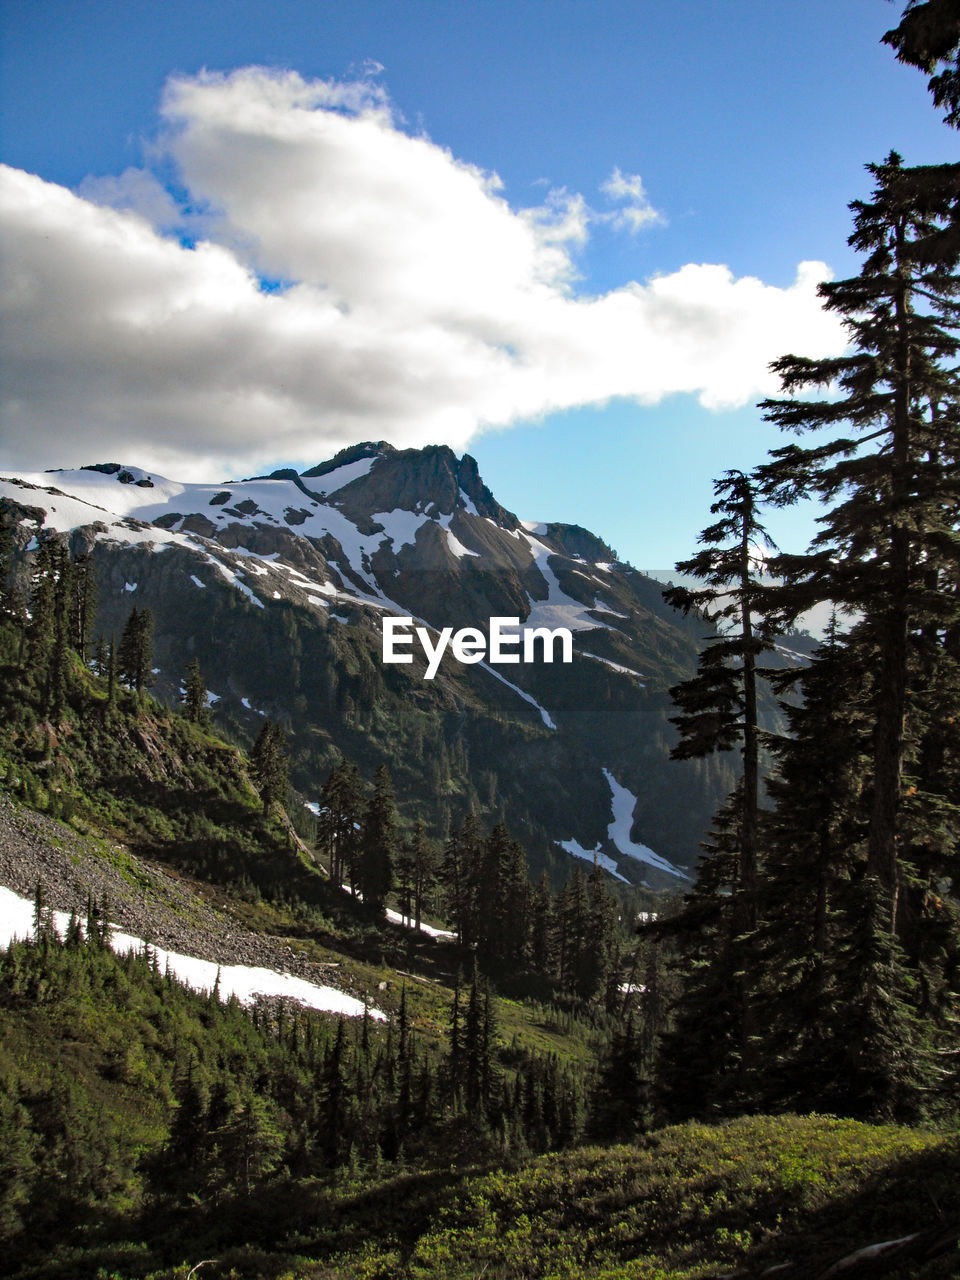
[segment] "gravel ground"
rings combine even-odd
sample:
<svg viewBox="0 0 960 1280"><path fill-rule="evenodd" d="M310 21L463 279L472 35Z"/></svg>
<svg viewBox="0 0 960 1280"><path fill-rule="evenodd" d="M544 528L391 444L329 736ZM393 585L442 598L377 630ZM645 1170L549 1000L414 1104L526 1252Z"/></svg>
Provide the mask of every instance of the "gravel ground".
<svg viewBox="0 0 960 1280"><path fill-rule="evenodd" d="M330 967L306 959L278 940L238 929L234 921L211 906L169 872L130 853L123 845L81 835L61 822L20 806L0 791L0 884L32 900L38 879L42 880L48 905L62 911L74 910L85 919L88 895L109 904L110 921L122 931L150 941L169 950L224 964L258 965L291 973L330 986Z"/></svg>

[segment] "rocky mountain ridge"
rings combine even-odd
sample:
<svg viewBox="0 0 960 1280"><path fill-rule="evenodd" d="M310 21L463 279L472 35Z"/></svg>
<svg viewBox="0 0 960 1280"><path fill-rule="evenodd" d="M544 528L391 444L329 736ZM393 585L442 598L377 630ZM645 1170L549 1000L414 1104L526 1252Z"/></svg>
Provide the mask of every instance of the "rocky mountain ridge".
<svg viewBox="0 0 960 1280"><path fill-rule="evenodd" d="M699 839L731 777L729 761L670 762L669 687L692 672L704 623L685 619L663 604L659 585L620 561L602 540L576 525L525 523L497 503L469 455L459 458L445 446L399 451L382 442L358 445L309 470L212 484L184 484L116 462L67 471L0 476L0 498L15 529L24 579L39 538L55 532L95 558L99 583L98 633L118 636L131 607L150 608L156 620L156 694L174 702L189 659L198 657L218 723L244 741L252 740L267 715L290 734L294 783L312 801L339 752L356 759L366 771L387 762L407 814L424 813L438 838L472 809L492 821L502 816L525 843L533 861L562 879L574 857L598 860L621 880L678 885L697 857ZM446 655L433 681L415 645L410 665L382 663L382 618L410 615L429 629L489 628L490 617L516 617L522 630L567 628L573 636L573 662L465 665Z"/></svg>

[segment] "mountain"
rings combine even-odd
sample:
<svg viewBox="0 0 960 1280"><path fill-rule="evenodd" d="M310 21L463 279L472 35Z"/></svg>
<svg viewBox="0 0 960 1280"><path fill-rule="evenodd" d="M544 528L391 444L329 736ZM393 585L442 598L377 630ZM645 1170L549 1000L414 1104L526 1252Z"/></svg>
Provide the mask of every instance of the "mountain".
<svg viewBox="0 0 960 1280"><path fill-rule="evenodd" d="M68 537L74 554L92 554L99 586L95 633L118 637L133 607L151 609L155 619L155 695L176 703L189 661L198 659L218 726L244 743L252 742L267 717L283 726L290 740L292 781L306 803L314 802L333 763L344 753L368 775L385 762L406 817L423 816L439 838L472 809L490 823L501 816L523 842L532 863L563 879L573 857L599 860L615 878L677 888L696 860L699 841L733 777L729 759L672 763L669 687L692 673L705 626L666 607L658 584L622 562L600 538L576 525L523 522L496 502L472 459L440 446L400 451L383 442L358 445L309 470L210 484L186 484L115 463L51 472L0 476L0 499L15 529L20 575L26 575L39 539L51 532ZM570 631L571 653L535 642L527 662L521 639L536 628ZM505 636L499 662L485 648L492 618L517 618L522 626ZM384 633L391 627L402 637L393 650L408 661L384 662ZM473 647L454 652L455 632L478 627ZM450 643L439 662L427 660L444 628Z"/></svg>

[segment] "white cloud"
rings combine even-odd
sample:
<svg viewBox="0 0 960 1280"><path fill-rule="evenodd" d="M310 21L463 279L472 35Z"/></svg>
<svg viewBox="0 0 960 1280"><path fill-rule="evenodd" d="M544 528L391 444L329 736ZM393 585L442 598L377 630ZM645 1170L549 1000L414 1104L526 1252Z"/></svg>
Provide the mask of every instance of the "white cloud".
<svg viewBox="0 0 960 1280"><path fill-rule="evenodd" d="M140 213L159 229L172 229L184 223L183 214L170 194L153 173L143 168L129 167L118 176L87 177L79 186L78 194L92 203Z"/></svg>
<svg viewBox="0 0 960 1280"><path fill-rule="evenodd" d="M443 441L461 449L479 429L622 395L649 404L676 392L691 392L710 408L741 404L777 389L766 365L787 350L814 356L843 349L843 329L820 308L815 286L828 272L823 264L801 264L795 284L782 290L711 264L694 265L593 298L577 292L576 248L586 241L592 216L579 195L559 190L538 209L511 209L497 177L400 128L383 89L366 79L340 84L250 68L231 74L173 78L164 94L162 147L189 195L196 248L162 232L177 222L169 194L144 170L89 182L76 194L16 170L0 167L0 231L5 247L0 284L0 355L5 371L1 424L7 465L35 467L124 458L189 479L203 473L250 470L277 459L310 463L359 438L386 438L401 446ZM606 192L640 217L650 207L638 177L614 171Z"/></svg>
<svg viewBox="0 0 960 1280"><path fill-rule="evenodd" d="M623 207L604 217L617 228L636 232L646 226L661 225L666 221L663 215L651 205L639 174L623 174L619 167L615 167L612 174L601 186L600 190L615 202L622 203Z"/></svg>

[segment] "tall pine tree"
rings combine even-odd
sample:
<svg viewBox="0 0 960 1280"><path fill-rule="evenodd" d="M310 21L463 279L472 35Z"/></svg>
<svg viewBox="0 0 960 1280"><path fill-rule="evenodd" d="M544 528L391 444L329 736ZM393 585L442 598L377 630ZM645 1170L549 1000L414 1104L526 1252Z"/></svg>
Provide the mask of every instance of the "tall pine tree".
<svg viewBox="0 0 960 1280"><path fill-rule="evenodd" d="M877 183L871 202L854 202L855 230L849 241L865 258L858 277L820 286L826 307L842 315L854 348L849 355L823 360L787 356L774 363L789 399L764 401L767 418L793 433L829 430L826 442L806 447L794 444L777 449L762 475L768 490L781 503L811 493L832 504L807 556L781 556L777 564L792 582L794 612L815 600L830 600L862 615L858 633L872 678L868 696L872 730L871 807L867 838L867 866L886 896L890 929L894 928L900 877L904 775L910 731L907 718L914 654L925 632L940 637L957 623L960 598L942 590L944 576L955 579L958 544L960 423L956 369L960 244L946 261L930 252L940 230L960 217L960 165L905 169L895 153L884 164L868 166ZM840 395L801 399L804 387L838 387Z"/></svg>
<svg viewBox="0 0 960 1280"><path fill-rule="evenodd" d="M714 484L716 499L710 512L720 518L699 535L704 548L692 558L677 564L677 571L706 582L703 588L672 587L664 593L666 601L686 612L698 609L720 628L701 651L696 676L669 690L681 714L673 719L681 738L670 754L675 759L689 759L740 745L742 760L739 826L739 874L736 888L741 908L742 928L752 928L756 922L758 820L760 793L757 657L773 643L764 608L768 590L761 579L766 563L765 549L774 545L757 514L757 488L754 478L740 471L729 471Z"/></svg>

